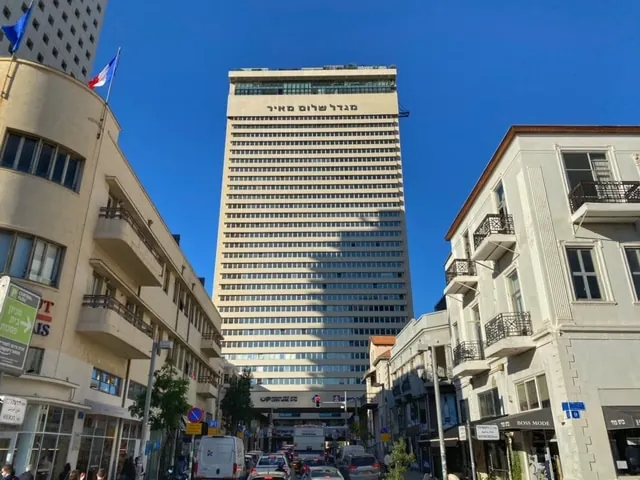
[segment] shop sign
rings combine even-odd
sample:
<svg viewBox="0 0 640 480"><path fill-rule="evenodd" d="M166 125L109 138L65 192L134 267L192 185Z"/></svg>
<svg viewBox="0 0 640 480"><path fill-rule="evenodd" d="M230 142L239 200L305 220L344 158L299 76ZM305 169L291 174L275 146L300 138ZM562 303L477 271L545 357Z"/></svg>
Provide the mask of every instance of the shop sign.
<svg viewBox="0 0 640 480"><path fill-rule="evenodd" d="M460 441L466 441L467 439L467 433L466 426L462 425L458 427L458 437Z"/></svg>
<svg viewBox="0 0 640 480"><path fill-rule="evenodd" d="M27 400L22 398L9 396L0 396L2 403L0 410L0 424L20 425L23 423L25 414L27 407Z"/></svg>
<svg viewBox="0 0 640 480"><path fill-rule="evenodd" d="M26 359L27 351L30 344L36 316L41 299L38 295L25 289L11 280L10 276L5 276L0 279L0 368L4 367L9 370L18 371L21 375Z"/></svg>
<svg viewBox="0 0 640 480"><path fill-rule="evenodd" d="M330 104L328 105L297 105L297 111L304 112L318 111L322 112L327 111L328 106L333 112L338 111L358 111L358 105L336 105ZM281 106L268 106L269 112L292 112L296 111L296 107L290 105L286 106L279 105Z"/></svg>
<svg viewBox="0 0 640 480"><path fill-rule="evenodd" d="M476 431L476 436L478 440L485 441L496 441L500 439L499 428L497 425L478 425L475 427Z"/></svg>
<svg viewBox="0 0 640 480"><path fill-rule="evenodd" d="M50 329L52 321L52 317L53 307L55 306L55 302L42 299L36 318L35 326L34 324L33 334L41 336L46 337L50 334Z"/></svg>
<svg viewBox="0 0 640 480"><path fill-rule="evenodd" d="M299 400L297 396L266 396L264 397L260 397L260 402L265 403L295 403Z"/></svg>

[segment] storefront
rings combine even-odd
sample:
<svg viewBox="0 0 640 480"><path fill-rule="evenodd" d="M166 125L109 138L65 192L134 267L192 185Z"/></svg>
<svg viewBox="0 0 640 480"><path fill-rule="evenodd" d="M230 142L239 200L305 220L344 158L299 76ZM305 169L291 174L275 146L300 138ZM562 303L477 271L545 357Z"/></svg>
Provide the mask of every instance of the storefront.
<svg viewBox="0 0 640 480"><path fill-rule="evenodd" d="M0 462L5 463L12 463L18 475L26 471L28 465L36 480L46 480L55 479L63 469L69 458L74 438L74 424L79 411L70 404L69 408L56 405L29 403L25 416L24 422L19 426L3 425L0 435Z"/></svg>
<svg viewBox="0 0 640 480"><path fill-rule="evenodd" d="M603 413L607 430L612 457L615 469L618 476L640 476L640 406L604 406Z"/></svg>

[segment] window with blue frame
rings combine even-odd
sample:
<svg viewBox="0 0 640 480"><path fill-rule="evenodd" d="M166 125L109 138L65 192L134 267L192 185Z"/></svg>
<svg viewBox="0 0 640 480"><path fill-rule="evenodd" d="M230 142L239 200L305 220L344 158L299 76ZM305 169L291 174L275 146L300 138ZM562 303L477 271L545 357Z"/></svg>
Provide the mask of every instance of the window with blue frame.
<svg viewBox="0 0 640 480"><path fill-rule="evenodd" d="M95 368L94 368L92 373L91 384L91 388L107 394L120 397L121 393L122 379L119 377Z"/></svg>

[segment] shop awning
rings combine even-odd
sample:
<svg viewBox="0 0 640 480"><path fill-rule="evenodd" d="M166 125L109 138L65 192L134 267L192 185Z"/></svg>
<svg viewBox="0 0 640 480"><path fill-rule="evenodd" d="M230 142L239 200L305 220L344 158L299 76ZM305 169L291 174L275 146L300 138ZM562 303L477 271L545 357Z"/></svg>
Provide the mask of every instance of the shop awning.
<svg viewBox="0 0 640 480"><path fill-rule="evenodd" d="M603 406L602 408L607 430L619 430L636 428L640 428L640 406Z"/></svg>
<svg viewBox="0 0 640 480"><path fill-rule="evenodd" d="M489 420L482 423L482 425L497 425L500 430L554 430L553 416L550 408L542 408L505 416Z"/></svg>

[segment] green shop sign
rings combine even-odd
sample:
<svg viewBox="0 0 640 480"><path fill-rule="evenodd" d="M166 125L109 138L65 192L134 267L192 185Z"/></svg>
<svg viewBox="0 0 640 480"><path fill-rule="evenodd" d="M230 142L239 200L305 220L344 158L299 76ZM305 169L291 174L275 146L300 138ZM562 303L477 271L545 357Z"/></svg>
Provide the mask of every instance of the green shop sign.
<svg viewBox="0 0 640 480"><path fill-rule="evenodd" d="M33 327L41 300L39 295L29 291L12 281L10 277L4 275L0 280L0 370L15 374L22 374L33 331Z"/></svg>

